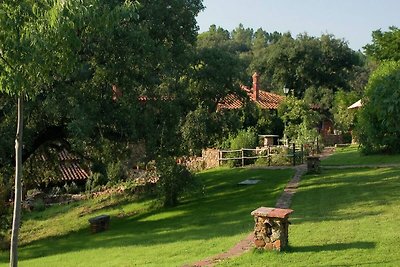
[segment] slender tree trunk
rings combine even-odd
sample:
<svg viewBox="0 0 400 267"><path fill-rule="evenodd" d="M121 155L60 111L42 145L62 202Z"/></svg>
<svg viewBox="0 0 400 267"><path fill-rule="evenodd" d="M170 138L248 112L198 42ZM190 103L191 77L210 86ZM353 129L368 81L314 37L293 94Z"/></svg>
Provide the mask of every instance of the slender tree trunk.
<svg viewBox="0 0 400 267"><path fill-rule="evenodd" d="M23 123L23 95L21 92L18 98L18 114L17 129L15 143L16 160L15 173L15 180L14 209L13 215L12 234L11 238L10 261L10 267L18 267L18 255L17 251L21 212L22 188L22 182L21 184L22 176L22 145Z"/></svg>

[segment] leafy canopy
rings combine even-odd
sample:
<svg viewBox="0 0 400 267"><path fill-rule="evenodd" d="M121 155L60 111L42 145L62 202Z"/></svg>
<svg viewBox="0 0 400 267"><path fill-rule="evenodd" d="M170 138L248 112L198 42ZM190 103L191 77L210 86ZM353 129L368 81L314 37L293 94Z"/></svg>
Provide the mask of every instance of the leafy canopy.
<svg viewBox="0 0 400 267"><path fill-rule="evenodd" d="M365 96L363 100L363 107L360 111L358 119L358 128L359 140L365 152L376 152L380 151L389 152L400 152L400 126L398 122L398 114L400 114L400 62L391 61L383 62L372 75L368 83Z"/></svg>

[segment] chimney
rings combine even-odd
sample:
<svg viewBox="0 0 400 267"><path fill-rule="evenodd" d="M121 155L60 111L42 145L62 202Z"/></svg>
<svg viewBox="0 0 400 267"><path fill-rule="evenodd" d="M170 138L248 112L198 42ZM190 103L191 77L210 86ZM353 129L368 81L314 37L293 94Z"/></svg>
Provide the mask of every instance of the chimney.
<svg viewBox="0 0 400 267"><path fill-rule="evenodd" d="M258 73L256 72L252 75L253 81L253 86L252 90L253 88L252 97L254 101L255 101L259 99L259 91L260 87L259 82L259 77L260 77Z"/></svg>

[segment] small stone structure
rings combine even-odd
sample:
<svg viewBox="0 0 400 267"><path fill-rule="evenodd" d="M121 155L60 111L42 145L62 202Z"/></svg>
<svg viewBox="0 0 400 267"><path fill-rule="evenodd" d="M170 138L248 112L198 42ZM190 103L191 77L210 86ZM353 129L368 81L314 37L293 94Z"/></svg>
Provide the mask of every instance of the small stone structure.
<svg viewBox="0 0 400 267"><path fill-rule="evenodd" d="M92 233L96 233L107 230L109 228L110 216L108 215L101 215L91 218L88 220L90 224L91 231Z"/></svg>
<svg viewBox="0 0 400 267"><path fill-rule="evenodd" d="M219 156L220 152L218 149L214 149L208 148L210 149L206 149L202 150L202 157L204 160L205 164L205 168L207 169L219 167Z"/></svg>
<svg viewBox="0 0 400 267"><path fill-rule="evenodd" d="M275 250L280 251L284 249L288 244L288 228L289 224L288 217L294 210L289 209L271 208L265 207L261 207L250 213L254 216L255 223L254 234L254 243L256 248L268 250Z"/></svg>
<svg viewBox="0 0 400 267"><path fill-rule="evenodd" d="M320 157L318 156L309 156L306 158L307 162L307 172L310 173L316 173L320 171Z"/></svg>

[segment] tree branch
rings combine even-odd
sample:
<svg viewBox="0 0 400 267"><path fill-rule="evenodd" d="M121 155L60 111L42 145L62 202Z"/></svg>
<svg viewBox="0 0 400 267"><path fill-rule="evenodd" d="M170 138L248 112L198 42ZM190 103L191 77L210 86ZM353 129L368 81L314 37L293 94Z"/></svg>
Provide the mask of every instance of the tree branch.
<svg viewBox="0 0 400 267"><path fill-rule="evenodd" d="M0 48L0 57L5 63L7 65L13 70L15 71L15 68L5 59L3 55L3 52Z"/></svg>

